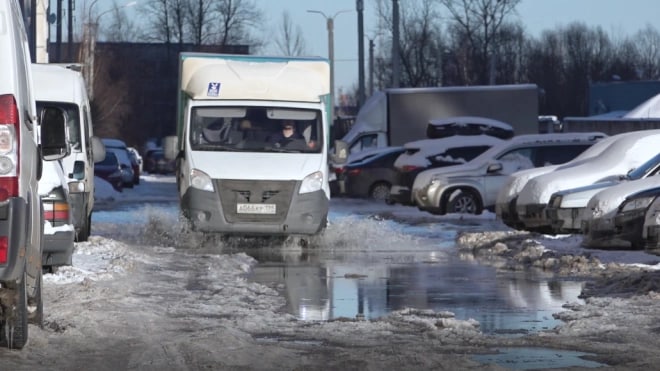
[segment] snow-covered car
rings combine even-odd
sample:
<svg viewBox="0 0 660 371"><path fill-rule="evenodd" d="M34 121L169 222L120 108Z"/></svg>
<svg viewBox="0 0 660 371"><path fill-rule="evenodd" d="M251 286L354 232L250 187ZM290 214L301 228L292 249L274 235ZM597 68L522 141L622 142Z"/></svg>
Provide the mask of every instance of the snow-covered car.
<svg viewBox="0 0 660 371"><path fill-rule="evenodd" d="M72 265L72 258L74 247L75 230L70 208L68 184L60 161L43 161L42 176L37 184L43 208L44 229L42 261L43 268L50 271L55 266Z"/></svg>
<svg viewBox="0 0 660 371"><path fill-rule="evenodd" d="M516 207L518 195L529 180L535 177L557 170L579 165L591 158L597 156L612 142L614 137L608 137L603 134L604 138L600 140L572 160L564 164L546 166L519 171L510 175L498 194L496 201L495 208L496 218L500 220L506 225L515 229L524 229L524 225L518 218Z"/></svg>
<svg viewBox="0 0 660 371"><path fill-rule="evenodd" d="M512 126L501 121L489 118L476 116L457 116L430 120L427 126L427 137L433 139L455 136L459 135L463 136L480 135L485 135L503 139L511 139L514 135L514 130Z"/></svg>
<svg viewBox="0 0 660 371"><path fill-rule="evenodd" d="M519 221L524 224L526 230L552 233L550 222L546 216L545 209L553 193L566 189L575 188L588 185L611 178L613 176L622 176L649 160L658 153L656 145L660 138L660 130L644 130L624 133L609 137L615 139L600 154L575 166L566 167L530 179L519 193L516 202L516 210Z"/></svg>
<svg viewBox="0 0 660 371"><path fill-rule="evenodd" d="M582 222L588 218L588 214L587 205L589 201L595 194L604 189L624 182L642 179L660 174L660 154L658 154L648 161L623 176L614 175L609 179L585 186L560 191L552 194L546 209L546 216L550 222L554 233L580 233L582 226Z"/></svg>
<svg viewBox="0 0 660 371"><path fill-rule="evenodd" d="M619 206L614 217L614 234L612 239L628 245L633 249L642 249L657 250L660 233L660 220L658 220L660 213L660 187L654 187L629 195L625 199Z"/></svg>
<svg viewBox="0 0 660 371"><path fill-rule="evenodd" d="M414 201L411 195L411 190L415 177L422 171L433 168L437 168L465 163L473 159L493 146L502 142L502 140L492 136L484 135L465 136L459 135L451 137L436 139L425 139L404 144L405 152L398 157L394 164L395 174L387 203L394 204L413 205Z"/></svg>
<svg viewBox="0 0 660 371"><path fill-rule="evenodd" d="M485 209L493 209L498 194L508 175L521 170L553 164L564 163L571 160L595 143L601 137L590 133L561 133L559 134L540 134L520 135L494 146L468 163L423 171L416 177L412 191L418 209L436 214L459 213L479 214Z"/></svg>
<svg viewBox="0 0 660 371"><path fill-rule="evenodd" d="M613 239L615 232L614 219L617 209L626 198L631 195L641 191L660 186L660 177L654 176L648 178L625 182L602 190L594 195L589 201L587 205L587 209L591 214L587 219L583 221L581 230L583 235L582 245L589 248L607 248L620 247L619 243Z"/></svg>

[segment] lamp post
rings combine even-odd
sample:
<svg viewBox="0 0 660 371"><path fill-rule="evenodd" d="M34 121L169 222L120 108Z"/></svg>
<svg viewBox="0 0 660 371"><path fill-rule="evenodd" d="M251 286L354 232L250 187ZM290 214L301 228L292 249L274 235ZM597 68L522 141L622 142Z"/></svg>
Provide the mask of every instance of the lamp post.
<svg viewBox="0 0 660 371"><path fill-rule="evenodd" d="M315 10L307 10L307 12L312 13L317 13L322 15L326 19L328 35L328 57L330 64L330 102L333 122L334 121L335 115L334 97L335 93L334 88L334 25L334 18L342 13L350 12L352 10L342 10L335 13L332 17L326 16L326 14L321 11Z"/></svg>
<svg viewBox="0 0 660 371"><path fill-rule="evenodd" d="M83 73L87 86L87 92L90 100L93 100L94 94L94 85L95 73L94 69L95 61L95 51L98 27L100 18L109 13L116 10L130 7L136 5L138 1L132 1L121 6L109 9L102 12L94 17L94 22L89 22L92 18L92 10L98 0L94 0L88 10L88 20L85 24L83 37L85 42L84 44L86 49L83 55L84 64Z"/></svg>

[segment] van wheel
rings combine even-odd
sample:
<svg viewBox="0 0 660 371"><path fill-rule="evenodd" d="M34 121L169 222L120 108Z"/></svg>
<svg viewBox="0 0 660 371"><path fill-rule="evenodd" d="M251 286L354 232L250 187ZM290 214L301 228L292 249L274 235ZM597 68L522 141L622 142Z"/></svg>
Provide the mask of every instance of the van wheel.
<svg viewBox="0 0 660 371"><path fill-rule="evenodd" d="M26 276L25 269L21 280L15 282L13 289L14 294L12 298L13 303L9 303L9 307L3 307L4 316L0 333L0 344L6 346L10 349L21 349L26 345L28 337L28 308L27 299Z"/></svg>
<svg viewBox="0 0 660 371"><path fill-rule="evenodd" d="M374 199L375 200L384 201L389 197L390 191L390 186L388 183L384 182L380 182L373 185L372 186L369 194L370 198Z"/></svg>
<svg viewBox="0 0 660 371"><path fill-rule="evenodd" d="M449 198L446 210L447 210L447 213L478 214L481 214L483 210L483 207L479 198L473 191L465 190L458 190L453 192L453 193Z"/></svg>

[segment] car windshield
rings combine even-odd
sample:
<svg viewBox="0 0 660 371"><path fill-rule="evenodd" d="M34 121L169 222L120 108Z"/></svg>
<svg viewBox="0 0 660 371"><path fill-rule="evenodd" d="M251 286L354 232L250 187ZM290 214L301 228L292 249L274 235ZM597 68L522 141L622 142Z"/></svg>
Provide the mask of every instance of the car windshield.
<svg viewBox="0 0 660 371"><path fill-rule="evenodd" d="M646 162L630 172L629 171L628 178L630 180L634 180L641 179L654 173L657 173L660 166L660 153L651 159Z"/></svg>
<svg viewBox="0 0 660 371"><path fill-rule="evenodd" d="M245 107L197 107L192 109L189 137L192 150L201 151L272 152L303 153L319 153L323 145L322 115L319 110L280 108L251 106Z"/></svg>

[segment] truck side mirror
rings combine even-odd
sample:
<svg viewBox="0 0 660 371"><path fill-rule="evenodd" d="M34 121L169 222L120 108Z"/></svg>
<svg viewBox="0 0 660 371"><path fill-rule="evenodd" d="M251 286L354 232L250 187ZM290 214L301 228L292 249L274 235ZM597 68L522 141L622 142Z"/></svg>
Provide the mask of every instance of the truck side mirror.
<svg viewBox="0 0 660 371"><path fill-rule="evenodd" d="M333 163L338 164L344 164L347 162L348 154L348 143L344 141L340 140L336 140L334 148L335 148L334 153L330 155L333 157L331 159Z"/></svg>
<svg viewBox="0 0 660 371"><path fill-rule="evenodd" d="M52 106L45 106L40 113L41 141L41 146L42 158L47 161L57 160L65 157L70 154L70 147L68 139L67 120L66 113L60 108Z"/></svg>
<svg viewBox="0 0 660 371"><path fill-rule="evenodd" d="M91 136L91 142L93 161L95 163L100 162L104 160L106 155L105 151L105 146L100 138L95 136Z"/></svg>

